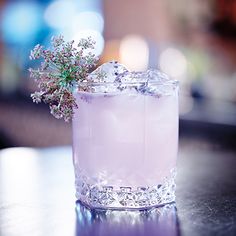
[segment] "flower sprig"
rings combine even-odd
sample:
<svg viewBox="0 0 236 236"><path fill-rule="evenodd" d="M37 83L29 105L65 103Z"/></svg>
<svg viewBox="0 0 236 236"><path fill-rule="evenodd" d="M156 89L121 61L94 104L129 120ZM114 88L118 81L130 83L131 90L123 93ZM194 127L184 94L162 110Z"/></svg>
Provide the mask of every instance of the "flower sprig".
<svg viewBox="0 0 236 236"><path fill-rule="evenodd" d="M97 63L98 59L95 55L88 51L94 48L95 42L89 37L85 39L81 39L78 44L79 45L74 46L74 41L66 42L65 41L62 35L56 37L52 37L51 43L53 48L49 49L44 49L44 47L38 44L33 49L30 54L30 59L35 60L42 59L41 66L37 69L29 68L30 77L35 79L38 84L39 90L30 95L35 103L44 102L49 104L51 114L58 119L62 118L66 121L70 121L73 115L73 109L78 107L77 106L73 93L74 87L80 82L86 81L86 79L91 70Z"/></svg>

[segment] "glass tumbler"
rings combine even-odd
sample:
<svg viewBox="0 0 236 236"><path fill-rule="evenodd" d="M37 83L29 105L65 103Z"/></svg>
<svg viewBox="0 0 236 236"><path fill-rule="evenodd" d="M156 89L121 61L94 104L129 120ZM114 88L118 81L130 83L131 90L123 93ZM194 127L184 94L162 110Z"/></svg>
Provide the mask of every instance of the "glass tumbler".
<svg viewBox="0 0 236 236"><path fill-rule="evenodd" d="M76 198L82 203L92 209L145 209L170 203L175 202L175 180L178 145L178 81L169 79L162 81L148 81L149 90L151 89L151 93L140 93L136 88L143 86L144 82L126 83L122 84L126 89L104 93L99 91L99 86L112 86L112 85L95 83L90 86L94 87L93 92L76 91L74 95L78 106L75 112L73 120L73 159L75 175Z"/></svg>

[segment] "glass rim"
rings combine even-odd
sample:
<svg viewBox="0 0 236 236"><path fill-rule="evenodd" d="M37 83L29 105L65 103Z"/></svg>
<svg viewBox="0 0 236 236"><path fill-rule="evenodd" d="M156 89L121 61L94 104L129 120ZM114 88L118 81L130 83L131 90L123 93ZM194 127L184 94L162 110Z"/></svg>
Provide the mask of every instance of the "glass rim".
<svg viewBox="0 0 236 236"><path fill-rule="evenodd" d="M81 85L88 86L99 86L110 85L114 85L118 86L121 85L133 86L142 84L157 85L164 86L171 85L175 85L173 86L178 87L180 83L178 80L174 79L169 79L171 80L161 81L141 81L129 82L131 81L120 82L116 81L112 82L87 82L89 81L83 82L77 82L78 87L79 86Z"/></svg>

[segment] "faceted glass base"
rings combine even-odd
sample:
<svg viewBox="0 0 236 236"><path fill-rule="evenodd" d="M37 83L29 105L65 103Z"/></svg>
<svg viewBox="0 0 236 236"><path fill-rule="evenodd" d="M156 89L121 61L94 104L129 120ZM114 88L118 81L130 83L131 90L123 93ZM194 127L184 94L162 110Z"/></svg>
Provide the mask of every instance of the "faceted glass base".
<svg viewBox="0 0 236 236"><path fill-rule="evenodd" d="M90 208L103 209L136 209L138 210L143 209L147 209L152 207L161 206L175 201L175 181L176 171L177 170L173 169L170 175L163 180L162 184L158 184L154 186L142 186L135 188L128 186L109 186L97 184L92 185L88 183L87 177L81 174L82 172L78 170L76 172L76 179L75 183L76 189L76 196L78 200Z"/></svg>

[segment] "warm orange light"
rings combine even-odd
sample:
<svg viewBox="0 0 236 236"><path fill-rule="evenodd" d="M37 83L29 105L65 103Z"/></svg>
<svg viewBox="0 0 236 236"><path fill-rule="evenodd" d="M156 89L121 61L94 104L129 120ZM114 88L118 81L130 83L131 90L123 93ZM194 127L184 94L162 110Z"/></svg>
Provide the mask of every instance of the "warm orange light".
<svg viewBox="0 0 236 236"><path fill-rule="evenodd" d="M115 40L110 40L106 41L104 50L100 61L102 62L100 63L105 63L109 61L114 60L120 61L119 54L120 40L116 40L114 39Z"/></svg>

